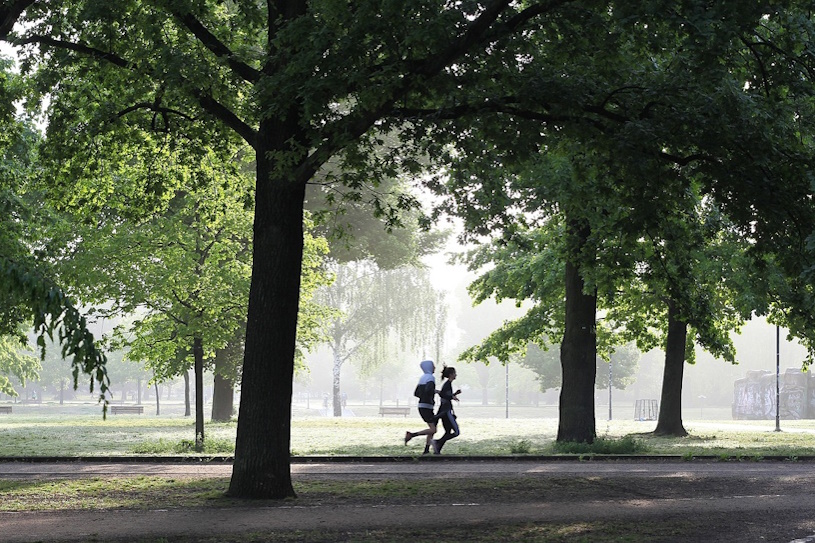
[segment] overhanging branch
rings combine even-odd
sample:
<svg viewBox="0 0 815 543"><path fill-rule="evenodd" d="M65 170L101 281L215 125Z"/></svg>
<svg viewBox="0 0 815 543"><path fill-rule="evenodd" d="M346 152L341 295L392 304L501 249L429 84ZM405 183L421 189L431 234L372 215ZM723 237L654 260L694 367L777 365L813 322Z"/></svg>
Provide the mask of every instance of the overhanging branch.
<svg viewBox="0 0 815 543"><path fill-rule="evenodd" d="M189 121L194 121L195 118L181 111L171 108L156 106L156 103L143 102L141 103L137 103L122 110L117 113L117 117L123 117L130 113L143 109L163 114L173 114L181 117Z"/></svg>
<svg viewBox="0 0 815 543"><path fill-rule="evenodd" d="M339 149L360 137L378 120L388 115L394 105L414 86L422 85L425 79L434 77L468 52L476 44L481 42L503 12L512 4L512 0L493 0L467 27L461 35L438 53L420 61L405 61L403 70L405 77L401 78L379 102L367 108L357 110L324 129L323 143L314 150L296 172L297 178L306 181ZM566 3L566 0L554 0L533 5L516 15L503 29L489 38L496 39L514 31L523 23Z"/></svg>
<svg viewBox="0 0 815 543"><path fill-rule="evenodd" d="M39 44L80 53L86 56L109 62L120 67L129 69L133 67L132 63L114 53L95 48L82 43L75 43L40 35L33 35L26 38L14 40L13 45L20 45Z"/></svg>
<svg viewBox="0 0 815 543"><path fill-rule="evenodd" d="M190 31L203 45L217 57L226 61L227 65L238 75L247 82L251 83L255 83L260 80L261 75L260 71L236 59L235 54L213 34L197 19L190 13L182 14L174 11L173 14L183 27Z"/></svg>
<svg viewBox="0 0 815 543"><path fill-rule="evenodd" d="M108 62L117 67L129 70L135 69L135 65L126 59L112 52L98 49L82 43L76 43L39 35L33 35L12 42L16 45L38 44L75 52L90 58ZM198 89L191 85L191 93L205 111L222 122L237 133L248 143L253 146L255 145L255 131L228 108L213 98L211 94L202 89Z"/></svg>
<svg viewBox="0 0 815 543"><path fill-rule="evenodd" d="M14 26L25 9L35 3L35 0L17 0L6 6L0 7L0 39L5 40L8 36Z"/></svg>

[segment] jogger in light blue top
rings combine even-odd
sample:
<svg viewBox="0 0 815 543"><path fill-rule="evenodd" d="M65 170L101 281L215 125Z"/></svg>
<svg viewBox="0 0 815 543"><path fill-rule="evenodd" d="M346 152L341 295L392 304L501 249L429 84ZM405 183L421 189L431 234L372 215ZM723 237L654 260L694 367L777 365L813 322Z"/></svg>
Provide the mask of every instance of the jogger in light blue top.
<svg viewBox="0 0 815 543"><path fill-rule="evenodd" d="M434 376L435 366L433 362L429 360L420 362L420 366L423 371L415 390L414 395L418 397L418 410L421 417L428 425L428 429L416 432L406 431L404 439L405 446L413 438L420 435L426 435L426 441L425 448L423 454L428 454L432 441L437 429L436 418L434 414L435 396L436 393Z"/></svg>

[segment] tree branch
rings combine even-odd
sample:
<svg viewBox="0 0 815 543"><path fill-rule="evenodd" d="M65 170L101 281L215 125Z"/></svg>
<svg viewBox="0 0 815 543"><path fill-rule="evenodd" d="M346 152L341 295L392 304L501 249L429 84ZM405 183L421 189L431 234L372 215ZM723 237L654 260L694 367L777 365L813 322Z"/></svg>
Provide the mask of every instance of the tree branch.
<svg viewBox="0 0 815 543"><path fill-rule="evenodd" d="M195 118L181 111L170 108L162 107L157 106L155 103L141 102L128 107L120 111L115 115L118 117L123 117L132 112L142 109L164 114L168 113L177 115L189 121L194 121Z"/></svg>
<svg viewBox="0 0 815 543"><path fill-rule="evenodd" d="M537 16L542 15L556 8L568 3L571 0L555 0L548 2L543 2L535 4L523 10L510 19L505 23L496 27L496 36L489 37L501 37L513 33L521 26Z"/></svg>
<svg viewBox="0 0 815 543"><path fill-rule="evenodd" d="M26 38L12 41L14 45L18 45L39 44L72 51L77 52L90 57L109 62L120 67L129 69L133 67L132 63L114 53L94 48L85 44L69 42L52 38L48 36L33 35Z"/></svg>
<svg viewBox="0 0 815 543"><path fill-rule="evenodd" d="M34 4L36 0L17 0L6 6L4 5L0 10L0 39L5 40L12 29L25 9Z"/></svg>
<svg viewBox="0 0 815 543"><path fill-rule="evenodd" d="M118 67L126 69L134 69L134 64L114 53L102 50L80 43L74 43L56 39L46 36L35 35L12 42L16 45L39 44L75 52L89 57L108 62ZM202 89L198 89L193 84L191 93L205 111L214 117L220 120L239 135L254 148L256 132L228 108L213 98L209 93Z"/></svg>
<svg viewBox="0 0 815 543"><path fill-rule="evenodd" d="M199 89L193 89L191 92L203 109L232 129L240 136L251 146L255 149L257 144L256 139L257 132L253 129L228 108L213 98L209 93Z"/></svg>
<svg viewBox="0 0 815 543"><path fill-rule="evenodd" d="M190 13L183 14L174 11L173 14L183 27L190 31L205 47L217 57L225 60L228 66L239 76L244 80L250 83L256 83L261 78L261 72L245 63L237 60L235 54L213 34L196 18Z"/></svg>
<svg viewBox="0 0 815 543"><path fill-rule="evenodd" d="M406 74L379 102L366 109L357 110L324 129L323 143L316 148L295 172L296 178L307 182L319 168L339 149L360 137L379 119L387 115L397 101L414 86L421 85L424 79L434 77L466 53L477 43L481 41L498 18L511 4L513 0L493 0L470 24L462 34L447 47L438 53L420 61L405 62ZM554 1L536 4L522 11L490 39L496 39L516 30L520 25L563 4L569 0L552 0Z"/></svg>

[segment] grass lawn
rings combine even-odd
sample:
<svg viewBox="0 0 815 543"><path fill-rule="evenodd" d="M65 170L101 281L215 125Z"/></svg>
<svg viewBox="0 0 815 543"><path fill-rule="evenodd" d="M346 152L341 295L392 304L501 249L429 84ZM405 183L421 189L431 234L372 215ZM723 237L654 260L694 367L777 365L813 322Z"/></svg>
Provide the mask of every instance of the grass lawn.
<svg viewBox="0 0 815 543"><path fill-rule="evenodd" d="M194 421L177 413L159 416L143 415L116 415L103 420L97 405L74 411L45 405L15 407L12 415L0 415L0 457L44 456L197 455L189 448L194 435ZM243 506L247 504L224 496L228 479L139 477L0 480L0 511L32 511L142 509L179 507L194 508ZM773 432L775 421L689 420L684 424L691 435L684 438L658 438L648 435L655 422L597 420L598 441L636 443L638 454L693 456L717 456L724 460L780 456L791 459L815 454L815 421L782 421L782 432ZM519 500L523 495L548 496L581 491L594 494L605 488L586 478L501 479L460 478L453 486L443 479L414 481L304 480L296 482L298 507L351 503L363 505L408 504L422 505L428 493L439 503L459 503L473 496L489 495L495 501ZM292 422L292 451L295 456L327 455L406 456L421 454L420 438L404 447L403 440L405 429L418 430L423 426L418 417L380 417L373 415L340 418L322 417L296 412ZM432 534L436 540L473 542L520 541L544 543L565 542L622 541L632 542L694 540L699 528L694 519L676 518L653 523L605 522L513 522L481 525L477 531L462 533L454 527L443 526ZM459 409L462 437L449 443L444 452L449 455L553 454L558 419L554 417L495 418L475 416L476 410ZM127 539L141 543L178 543L333 542L337 541L409 543L427 537L426 529L420 526L342 532L328 528L303 531L280 531L196 538L180 535L159 538ZM236 423L206 423L207 454L232 455ZM257 507L281 505L259 501Z"/></svg>
<svg viewBox="0 0 815 543"><path fill-rule="evenodd" d="M41 456L175 455L186 454L193 455L194 419L179 414L161 415L109 415L103 421L99 409L71 410L44 405L29 408L16 406L12 415L0 415L0 457ZM654 421L597 420L597 437L612 442L628 436L628 443L636 443L636 449L611 452L689 456L712 455L751 458L766 456L797 457L815 455L815 420L782 421L782 432L774 432L774 421L691 420L684 423L691 436L683 438L657 438L647 434L656 426ZM424 426L417 416L403 417L380 417L375 415L340 418L300 415L296 411L292 423L291 447L293 456L331 455L371 456L414 455L422 452L421 437L404 447L403 439L406 430L421 430ZM557 428L557 418L482 418L468 415L468 408L464 406L458 411L462 436L448 444L444 451L449 455L466 455L555 454L554 444ZM205 423L206 449L204 455L229 455L233 453L236 423Z"/></svg>
<svg viewBox="0 0 815 543"><path fill-rule="evenodd" d="M122 508L148 510L160 503L162 508L213 508L247 507L246 500L235 500L224 496L229 480L220 478L194 479L150 477L119 477L48 480L0 480L0 512L82 510L94 513ZM297 500L273 501L252 501L250 506L261 508L296 506L300 508L346 506L350 503L360 507L381 507L385 504L425 507L428 494L441 503L467 503L474 496L489 496L492 502L522 503L525 499L545 499L556 494L561 500L587 492L604 491L590 479L491 478L487 480L461 478L453 485L442 478L434 479L386 481L348 480L338 481L316 480L300 481L296 484ZM561 522L500 522L479 524L477 529L446 525L433 527L433 539L454 542L522 541L539 543L612 541L645 542L684 533L695 526L682 519L659 522L633 523L607 520L601 521ZM129 543L306 543L350 542L365 543L410 543L427 539L427 525L417 525L343 531L324 526L306 530L279 530L256 533L217 534L210 537L175 535L156 538L131 535L125 540ZM111 543L119 540L106 537L91 540Z"/></svg>

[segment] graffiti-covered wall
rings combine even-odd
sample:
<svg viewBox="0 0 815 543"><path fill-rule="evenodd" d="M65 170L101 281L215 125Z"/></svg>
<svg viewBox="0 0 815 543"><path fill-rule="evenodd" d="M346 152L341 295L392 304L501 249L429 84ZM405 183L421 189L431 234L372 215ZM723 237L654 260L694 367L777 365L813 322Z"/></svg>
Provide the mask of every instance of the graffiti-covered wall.
<svg viewBox="0 0 815 543"><path fill-rule="evenodd" d="M732 416L736 420L774 419L776 415L776 377L774 372L758 370L748 371L746 377L735 381L734 388L734 400L732 408ZM802 419L815 419L815 374L803 372L799 369L788 368L780 377L780 417L787 420Z"/></svg>

